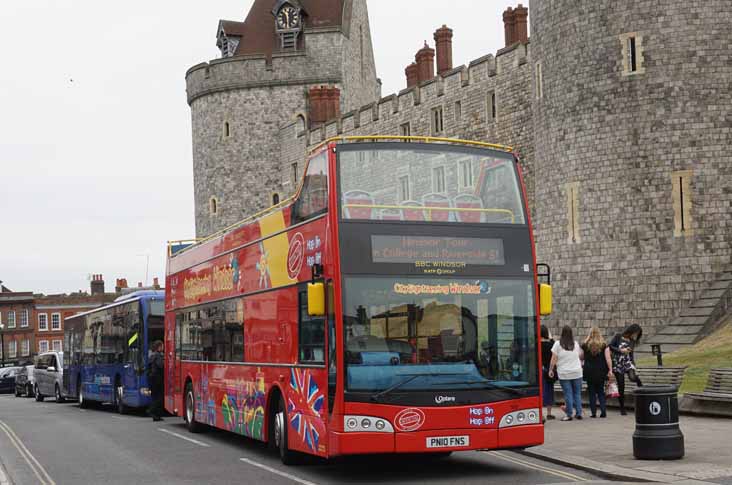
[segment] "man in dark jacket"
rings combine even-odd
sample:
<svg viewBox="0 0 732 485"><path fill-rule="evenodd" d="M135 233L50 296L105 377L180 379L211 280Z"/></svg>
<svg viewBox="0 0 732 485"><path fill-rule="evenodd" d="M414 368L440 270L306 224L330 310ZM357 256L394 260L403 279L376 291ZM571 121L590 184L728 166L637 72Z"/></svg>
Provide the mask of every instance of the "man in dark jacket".
<svg viewBox="0 0 732 485"><path fill-rule="evenodd" d="M148 411L154 421L161 421L162 408L164 389L164 369L163 342L158 340L154 342L152 347L153 353L149 358L148 367L148 378L152 401Z"/></svg>

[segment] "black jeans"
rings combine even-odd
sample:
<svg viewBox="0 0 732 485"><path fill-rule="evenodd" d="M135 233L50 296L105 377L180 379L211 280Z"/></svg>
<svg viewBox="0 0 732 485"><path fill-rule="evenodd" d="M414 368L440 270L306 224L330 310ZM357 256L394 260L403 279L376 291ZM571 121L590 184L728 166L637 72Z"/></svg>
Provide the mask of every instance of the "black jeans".
<svg viewBox="0 0 732 485"><path fill-rule="evenodd" d="M625 373L614 373L617 382L619 394L619 402L621 409L624 409L625 388ZM636 383L638 387L642 386L641 381L635 370L631 369L627 374L629 379L630 380Z"/></svg>
<svg viewBox="0 0 732 485"><path fill-rule="evenodd" d="M164 388L162 382L152 382L151 385L151 397L152 401L149 407L148 412L152 418L157 418L162 417L163 407Z"/></svg>
<svg viewBox="0 0 732 485"><path fill-rule="evenodd" d="M596 415L597 401L599 401L600 409L602 415L606 415L606 405L605 384L604 380L600 381L588 380L587 382L589 402L591 413L594 417Z"/></svg>

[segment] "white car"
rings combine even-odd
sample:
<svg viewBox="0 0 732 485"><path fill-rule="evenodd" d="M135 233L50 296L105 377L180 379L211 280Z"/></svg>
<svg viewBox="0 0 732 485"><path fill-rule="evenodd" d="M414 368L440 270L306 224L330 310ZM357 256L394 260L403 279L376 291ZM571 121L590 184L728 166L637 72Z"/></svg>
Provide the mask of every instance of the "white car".
<svg viewBox="0 0 732 485"><path fill-rule="evenodd" d="M36 401L42 402L46 396L54 396L57 402L64 402L63 385L63 352L51 351L38 355L33 373L35 380L34 391Z"/></svg>

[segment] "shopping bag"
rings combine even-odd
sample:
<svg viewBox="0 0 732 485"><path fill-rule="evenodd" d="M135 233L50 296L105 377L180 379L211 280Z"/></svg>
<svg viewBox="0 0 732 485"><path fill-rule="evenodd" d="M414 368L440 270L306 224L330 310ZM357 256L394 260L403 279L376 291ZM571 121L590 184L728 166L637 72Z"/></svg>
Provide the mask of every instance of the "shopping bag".
<svg viewBox="0 0 732 485"><path fill-rule="evenodd" d="M612 398L618 398L620 394L619 391L617 384L613 379L612 381L610 381L606 382L605 389L605 393L607 397Z"/></svg>

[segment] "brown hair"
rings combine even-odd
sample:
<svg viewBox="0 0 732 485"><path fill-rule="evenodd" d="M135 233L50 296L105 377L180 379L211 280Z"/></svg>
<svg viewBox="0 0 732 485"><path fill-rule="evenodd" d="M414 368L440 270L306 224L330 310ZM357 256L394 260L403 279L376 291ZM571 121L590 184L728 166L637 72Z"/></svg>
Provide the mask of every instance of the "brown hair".
<svg viewBox="0 0 732 485"><path fill-rule="evenodd" d="M574 351L575 343L572 329L566 324L562 329L560 341L560 344L563 349L567 351Z"/></svg>

